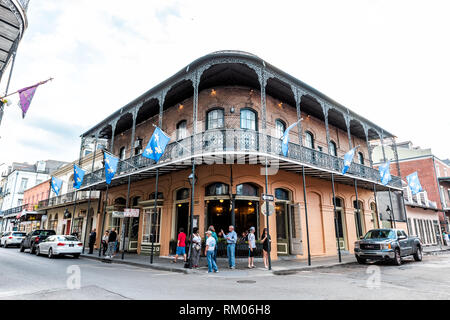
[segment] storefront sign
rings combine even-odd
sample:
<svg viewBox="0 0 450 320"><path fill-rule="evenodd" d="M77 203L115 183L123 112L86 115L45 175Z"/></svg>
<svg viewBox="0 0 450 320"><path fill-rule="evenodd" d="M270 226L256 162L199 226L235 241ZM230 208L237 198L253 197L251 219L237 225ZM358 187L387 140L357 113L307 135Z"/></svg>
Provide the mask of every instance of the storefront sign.
<svg viewBox="0 0 450 320"><path fill-rule="evenodd" d="M274 201L274 196L272 195L263 194L262 197L263 200L268 201Z"/></svg>
<svg viewBox="0 0 450 320"><path fill-rule="evenodd" d="M124 216L125 217L139 217L139 209L125 209Z"/></svg>
<svg viewBox="0 0 450 320"><path fill-rule="evenodd" d="M115 218L123 218L124 216L124 212L114 211L112 213L112 217Z"/></svg>

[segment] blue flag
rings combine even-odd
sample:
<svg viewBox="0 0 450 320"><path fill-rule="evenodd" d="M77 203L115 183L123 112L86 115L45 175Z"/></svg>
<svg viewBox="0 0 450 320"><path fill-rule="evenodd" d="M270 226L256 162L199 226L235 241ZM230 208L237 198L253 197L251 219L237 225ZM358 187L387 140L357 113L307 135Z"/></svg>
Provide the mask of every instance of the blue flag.
<svg viewBox="0 0 450 320"><path fill-rule="evenodd" d="M407 181L413 195L414 195L422 191L423 190L419 180L418 174L419 173L415 172L406 177Z"/></svg>
<svg viewBox="0 0 450 320"><path fill-rule="evenodd" d="M354 148L350 150L350 151L345 154L344 159L344 166L342 172L342 174L346 174L351 165L353 161L354 156L356 148Z"/></svg>
<svg viewBox="0 0 450 320"><path fill-rule="evenodd" d="M119 158L113 156L105 152L104 153L104 160L105 176L106 182L109 186L111 183L111 181L117 171L118 161L119 163Z"/></svg>
<svg viewBox="0 0 450 320"><path fill-rule="evenodd" d="M79 167L75 164L74 165L74 170L73 183L73 187L76 189L80 189L81 186L84 178L85 172L84 170Z"/></svg>
<svg viewBox="0 0 450 320"><path fill-rule="evenodd" d="M167 145L171 139L158 127L157 126L149 142L142 155L143 156L149 159L153 159L156 163L158 162L164 153Z"/></svg>
<svg viewBox="0 0 450 320"><path fill-rule="evenodd" d="M53 177L51 179L51 188L55 193L58 197L61 190L63 181L60 179Z"/></svg>
<svg viewBox="0 0 450 320"><path fill-rule="evenodd" d="M392 179L390 172L390 161L387 162L379 167L380 178L383 185L387 185Z"/></svg>
<svg viewBox="0 0 450 320"><path fill-rule="evenodd" d="M299 122L299 121L295 123L288 127L281 138L282 142L282 152L283 156L287 157L288 153L289 145L289 134L290 130L296 126Z"/></svg>

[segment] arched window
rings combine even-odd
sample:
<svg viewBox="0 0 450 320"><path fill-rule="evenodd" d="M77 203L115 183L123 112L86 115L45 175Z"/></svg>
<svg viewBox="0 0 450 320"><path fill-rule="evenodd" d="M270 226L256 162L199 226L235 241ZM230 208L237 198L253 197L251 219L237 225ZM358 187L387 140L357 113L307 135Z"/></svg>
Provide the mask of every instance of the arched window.
<svg viewBox="0 0 450 320"><path fill-rule="evenodd" d="M364 156L362 152L358 152L358 158L359 164L364 165Z"/></svg>
<svg viewBox="0 0 450 320"><path fill-rule="evenodd" d="M207 112L207 130L210 129L214 129L223 128L224 126L224 110L222 109L214 109Z"/></svg>
<svg viewBox="0 0 450 320"><path fill-rule="evenodd" d="M341 198L333 198L335 199L335 203L337 208L343 208L343 202Z"/></svg>
<svg viewBox="0 0 450 320"><path fill-rule="evenodd" d="M330 141L329 148L329 149L331 155L336 157L337 155L337 146L335 142L334 141Z"/></svg>
<svg viewBox="0 0 450 320"><path fill-rule="evenodd" d="M240 119L240 125L241 129L257 130L256 116L255 112L249 109L243 109L241 110Z"/></svg>
<svg viewBox="0 0 450 320"><path fill-rule="evenodd" d="M283 135L286 130L286 125L283 120L278 119L275 121L276 133L276 138L282 138Z"/></svg>
<svg viewBox="0 0 450 320"><path fill-rule="evenodd" d="M126 205L126 199L125 199L121 197L120 197L114 200L114 202L115 205L124 205L122 206Z"/></svg>
<svg viewBox="0 0 450 320"><path fill-rule="evenodd" d="M179 189L176 193L176 200L185 200L189 198L189 189L185 188L181 189Z"/></svg>
<svg viewBox="0 0 450 320"><path fill-rule="evenodd" d="M120 149L119 156L120 160L124 160L125 158L126 149L127 148L123 147Z"/></svg>
<svg viewBox="0 0 450 320"><path fill-rule="evenodd" d="M149 196L149 200L154 200L155 198L155 192L152 192ZM162 192L158 192L158 199L164 199L164 197Z"/></svg>
<svg viewBox="0 0 450 320"><path fill-rule="evenodd" d="M305 134L305 146L311 149L314 149L314 138L312 133L308 131L306 131Z"/></svg>
<svg viewBox="0 0 450 320"><path fill-rule="evenodd" d="M229 193L229 187L227 184L219 183L214 183L209 185L208 185L205 190L205 195L207 196L211 196L228 195Z"/></svg>
<svg viewBox="0 0 450 320"><path fill-rule="evenodd" d="M187 121L185 120L183 120L178 123L176 129L177 127L177 140L185 139L187 136Z"/></svg>
<svg viewBox="0 0 450 320"><path fill-rule="evenodd" d="M278 200L284 200L288 201L290 200L289 191L285 189L280 188L276 188L278 189L275 189L275 198Z"/></svg>
<svg viewBox="0 0 450 320"><path fill-rule="evenodd" d="M137 196L133 198L132 201L132 206L135 207L139 205L139 202L141 198L140 196Z"/></svg>
<svg viewBox="0 0 450 320"><path fill-rule="evenodd" d="M248 183L243 183L245 184L241 184L236 187L237 195L244 196L258 196L258 188L253 185Z"/></svg>

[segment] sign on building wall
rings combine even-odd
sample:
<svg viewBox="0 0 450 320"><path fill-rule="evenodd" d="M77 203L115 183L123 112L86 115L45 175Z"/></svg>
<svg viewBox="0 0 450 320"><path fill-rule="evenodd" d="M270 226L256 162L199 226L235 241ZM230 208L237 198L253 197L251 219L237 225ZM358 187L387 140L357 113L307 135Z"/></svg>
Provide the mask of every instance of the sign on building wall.
<svg viewBox="0 0 450 320"><path fill-rule="evenodd" d="M124 217L139 217L139 209L124 209Z"/></svg>

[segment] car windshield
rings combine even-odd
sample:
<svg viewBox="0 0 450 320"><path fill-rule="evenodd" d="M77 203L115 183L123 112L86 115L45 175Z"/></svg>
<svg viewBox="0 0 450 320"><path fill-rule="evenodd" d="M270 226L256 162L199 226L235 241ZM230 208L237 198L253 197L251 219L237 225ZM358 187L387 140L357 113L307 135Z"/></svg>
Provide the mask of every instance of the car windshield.
<svg viewBox="0 0 450 320"><path fill-rule="evenodd" d="M395 233L393 230L385 229L382 229L378 230L370 230L364 237L364 239L395 239Z"/></svg>
<svg viewBox="0 0 450 320"><path fill-rule="evenodd" d="M76 237L72 236L59 236L58 239L58 241L78 241L78 239Z"/></svg>
<svg viewBox="0 0 450 320"><path fill-rule="evenodd" d="M23 237L27 234L25 233L20 232L16 232L12 234L14 235L12 236Z"/></svg>
<svg viewBox="0 0 450 320"><path fill-rule="evenodd" d="M56 231L50 230L42 230L44 231L39 231L39 235L42 236L48 236L57 234L54 232Z"/></svg>

